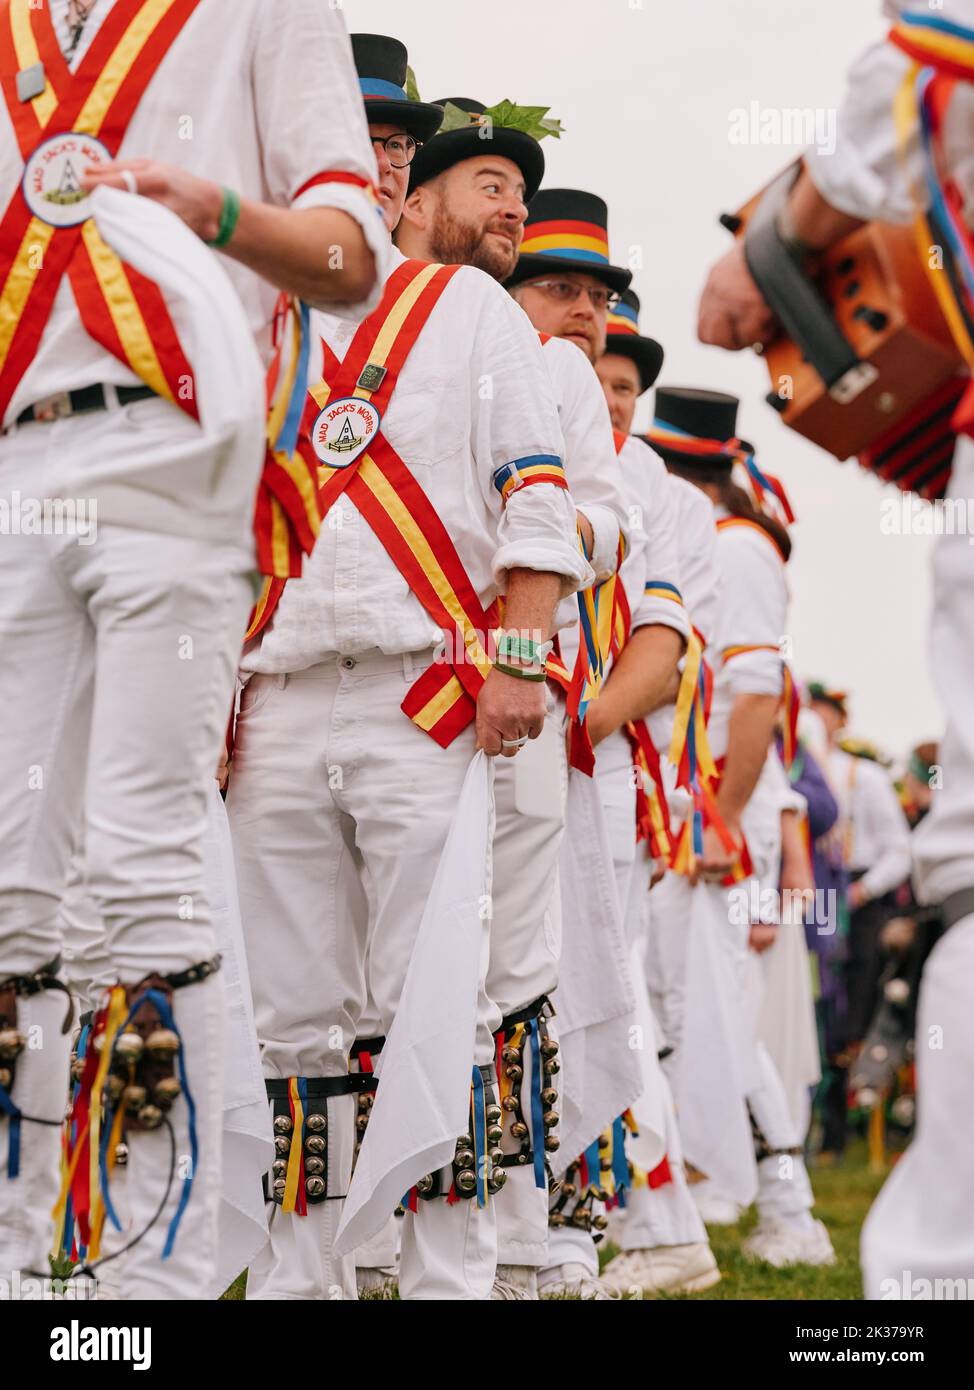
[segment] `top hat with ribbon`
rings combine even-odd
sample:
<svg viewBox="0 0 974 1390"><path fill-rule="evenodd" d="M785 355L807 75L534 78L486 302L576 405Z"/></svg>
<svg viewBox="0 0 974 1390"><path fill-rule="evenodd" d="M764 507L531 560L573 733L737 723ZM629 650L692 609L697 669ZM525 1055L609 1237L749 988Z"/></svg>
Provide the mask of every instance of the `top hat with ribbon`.
<svg viewBox="0 0 974 1390"><path fill-rule="evenodd" d="M634 362L639 374L641 392L645 392L656 382L665 355L662 347L655 339L639 335L639 322L640 298L629 288L623 293L619 304L608 313L607 322L606 354L615 354L627 357Z"/></svg>
<svg viewBox="0 0 974 1390"><path fill-rule="evenodd" d="M410 167L410 192L458 163L493 153L511 161L518 167L525 181L525 199L530 199L538 189L544 173L545 161L538 139L522 129L503 125L501 108L489 108L475 99L464 97L440 98L435 105L450 111L442 123L450 127L441 130L419 150ZM510 103L503 103L502 107L517 111ZM460 123L466 115L467 123Z"/></svg>
<svg viewBox="0 0 974 1390"><path fill-rule="evenodd" d="M427 141L438 128L443 115L441 106L410 99L405 91L408 57L406 47L397 39L383 35L356 33L351 36L353 55L369 123L396 125L419 142Z"/></svg>
<svg viewBox="0 0 974 1390"><path fill-rule="evenodd" d="M590 274L620 294L628 288L633 272L610 264L607 228L608 210L605 201L593 193L569 189L542 189L530 200L521 251L517 264L506 284L508 288L543 275L570 271Z"/></svg>

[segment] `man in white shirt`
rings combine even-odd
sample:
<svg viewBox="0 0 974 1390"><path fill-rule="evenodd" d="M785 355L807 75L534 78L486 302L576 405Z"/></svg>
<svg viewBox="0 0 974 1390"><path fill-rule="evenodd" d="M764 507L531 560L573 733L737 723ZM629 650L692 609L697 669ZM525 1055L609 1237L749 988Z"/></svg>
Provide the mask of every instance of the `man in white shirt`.
<svg viewBox="0 0 974 1390"><path fill-rule="evenodd" d="M530 1065L531 1038L539 1028L548 1044L553 1046L558 1022L549 1022L549 996L557 983L559 946L554 896L563 827L567 770L562 693L557 693L543 736L510 766L500 765L494 778L497 819L494 844L495 883L487 993L504 1015L496 1039L510 1052L506 1065L524 1070L518 1094L524 1098L523 1114L512 1115L504 1141L508 1181L498 1209L498 1277L495 1298L536 1297L536 1270L545 1263L547 1251L547 1184L544 1165L559 1143L552 1079L543 1086ZM437 135L419 153L411 171L410 192L396 238L399 248L413 255L456 258L480 266L503 282L515 269L528 215L547 195L535 195L544 167L540 144L525 133L497 123L479 102L464 97L440 101L448 111L446 126L466 111L471 122ZM565 443L565 469L575 502L578 527L598 581L606 580L616 568L620 538L629 528L607 412L589 363L576 347L555 334L541 336ZM533 1108L525 1102L533 1089L547 1093L545 1132L535 1137ZM490 140L481 138L490 119ZM524 1126L523 1141L511 1140Z"/></svg>
<svg viewBox="0 0 974 1390"><path fill-rule="evenodd" d="M243 689L228 802L265 1074L279 1120L282 1088L304 1085L326 1141L320 1181L307 1177L307 1213L287 1201L287 1159L274 1174L269 1246L251 1267L248 1295L261 1298L356 1296L354 1263L332 1249L350 1172L360 1075L348 1076L348 1056L368 997L384 1034L392 1025L416 933L474 747L511 756L541 731L545 715L541 643L572 614L573 600L555 608L592 574L574 539L574 505L564 482L562 437L535 334L501 289L475 268L432 267L395 253L376 324L409 276L440 291L414 337L381 415L385 454L369 442L367 460L395 453L410 476L394 485L430 541L424 572L436 561L455 585L460 570L483 610L505 594L504 629L516 635L493 668L474 643L473 660L483 679L474 702L461 632L449 631L416 577L404 578L396 545L351 487L332 507L304 577L287 585L270 622L244 652ZM479 1299L490 1294L496 1260L495 1205L467 1200L461 1144L454 1173L431 1175L404 1218L399 1292L405 1298ZM356 36L356 54L390 229L400 218L419 115L404 98L405 49L383 36ZM320 317L325 363L321 416L312 429L327 478L342 474L326 450L344 443L328 416L351 360L354 380L385 382L382 371L358 373L358 338L335 319ZM476 1066L491 1085L496 1011L481 994L476 1021ZM424 716L450 688L435 685L441 675L454 684L461 673L464 720L446 730ZM351 416L363 433L371 431L356 407ZM434 681L428 704L412 701Z"/></svg>
<svg viewBox="0 0 974 1390"><path fill-rule="evenodd" d="M67 1052L57 994L58 910L73 847L84 840L89 891L104 922L121 1000L151 975L182 1042L196 1119L186 1098L170 1104L179 1152L193 1153L193 1176L164 1185L170 1146L160 1123L156 1095L134 1087L129 1095L134 1225L152 1228L133 1248L128 1287L133 1297L194 1297L207 1288L213 1265L219 1168L221 982L211 977L214 948L201 870L206 804L253 587L253 511L264 446L262 361L270 358L270 325L280 290L357 313L370 306L384 251L369 188L375 172L352 82L348 43L340 17L316 0L292 0L285 21L255 0L238 2L229 27L222 7L180 0L171 5L114 0L44 6L12 0L0 18L8 115L0 141L0 179L6 199L0 314L7 326L0 349L0 492L7 517L33 498L87 500L92 529L12 527L1 549L0 692L9 731L0 767L0 981L6 1019L22 1036L41 1029L47 1045L16 1058L11 1104L45 1124L14 1118L2 1124L5 1175L0 1184L1 1268L42 1268L49 1245ZM189 1242L177 1232L186 1198L199 1219ZM11 1131L24 1129L24 1161L16 1177ZM163 1281L160 1254L168 1234L176 1242ZM203 243L220 248L225 273Z"/></svg>

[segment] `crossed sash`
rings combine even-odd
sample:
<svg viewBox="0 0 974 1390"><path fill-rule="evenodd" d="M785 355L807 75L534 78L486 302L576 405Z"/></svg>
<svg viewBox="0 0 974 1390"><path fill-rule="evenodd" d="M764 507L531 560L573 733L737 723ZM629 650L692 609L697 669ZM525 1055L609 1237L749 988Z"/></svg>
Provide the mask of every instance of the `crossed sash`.
<svg viewBox="0 0 974 1390"><path fill-rule="evenodd" d="M85 197L74 179L66 190L47 190L44 168L63 154L76 157L75 179L87 164L115 158L135 110L148 84L201 0L115 0L76 73L72 73L61 52L48 5L34 6L30 0L0 0L0 83L25 167L24 180L14 193L0 222L0 419L37 351L65 273L68 277L87 333L157 393L198 420L194 378L159 288L109 249L91 217L59 226ZM21 100L17 82L32 77L41 89L31 99Z"/></svg>

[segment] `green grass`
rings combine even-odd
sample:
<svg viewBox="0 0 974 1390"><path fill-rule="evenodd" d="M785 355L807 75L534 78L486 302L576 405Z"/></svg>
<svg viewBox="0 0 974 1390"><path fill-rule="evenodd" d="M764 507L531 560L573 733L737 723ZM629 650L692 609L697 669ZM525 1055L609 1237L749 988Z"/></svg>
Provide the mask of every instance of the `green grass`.
<svg viewBox="0 0 974 1390"><path fill-rule="evenodd" d="M811 1176L816 1199L815 1213L826 1224L837 1256L837 1264L826 1268L803 1267L781 1270L743 1259L740 1242L754 1228L757 1218L753 1208L736 1227L709 1227L711 1244L723 1277L720 1283L703 1293L690 1295L658 1295L662 1298L745 1300L858 1300L863 1296L859 1259L859 1233L867 1212L886 1175L869 1171L864 1143L853 1144L843 1161L833 1167L812 1169ZM243 1300L246 1280L243 1274L223 1297L228 1300ZM608 1241L600 1248L603 1264L617 1251Z"/></svg>
<svg viewBox="0 0 974 1390"><path fill-rule="evenodd" d="M709 1228L710 1241L722 1275L720 1283L702 1293L690 1295L658 1295L662 1298L745 1300L815 1300L828 1299L857 1300L862 1298L862 1283L859 1262L859 1234L867 1212L887 1173L869 1172L864 1145L856 1143L839 1165L810 1170L816 1200L815 1213L826 1225L837 1256L836 1265L820 1268L804 1266L784 1270L747 1260L741 1254L741 1240L756 1226L757 1217L753 1207L736 1227L714 1226ZM607 1244L602 1263L616 1251Z"/></svg>

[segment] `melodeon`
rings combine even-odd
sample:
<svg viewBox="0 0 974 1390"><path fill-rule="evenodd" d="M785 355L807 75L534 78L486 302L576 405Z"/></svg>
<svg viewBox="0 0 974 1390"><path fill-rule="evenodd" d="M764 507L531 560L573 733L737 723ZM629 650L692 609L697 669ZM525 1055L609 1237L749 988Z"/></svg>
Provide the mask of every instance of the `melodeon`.
<svg viewBox="0 0 974 1390"><path fill-rule="evenodd" d="M848 235L803 270L777 232L776 218L800 167L793 165L734 214L722 216L721 222L743 240L748 267L781 326L781 334L764 350L772 387L766 399L780 413L784 423L841 460L856 456L861 466L903 489L931 499L943 496L950 472L956 438L950 423L954 408L969 382L968 370L956 347L920 258L913 228L873 222Z"/></svg>

